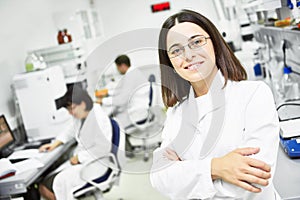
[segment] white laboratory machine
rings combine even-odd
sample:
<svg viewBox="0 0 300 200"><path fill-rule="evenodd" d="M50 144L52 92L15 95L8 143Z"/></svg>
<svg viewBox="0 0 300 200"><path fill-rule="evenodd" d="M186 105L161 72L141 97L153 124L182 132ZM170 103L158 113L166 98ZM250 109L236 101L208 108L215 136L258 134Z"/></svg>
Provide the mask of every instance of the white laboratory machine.
<svg viewBox="0 0 300 200"><path fill-rule="evenodd" d="M56 66L28 73L16 74L13 78L13 86L15 90L16 97L28 139L36 140L50 138L54 137L67 127L67 125L71 125L71 117L65 108L57 109L56 100L63 96L67 90L63 72L60 66Z"/></svg>
<svg viewBox="0 0 300 200"><path fill-rule="evenodd" d="M85 75L86 71L86 67L84 62L85 58L85 52L83 47L80 43L72 42L73 43L68 43L36 50L28 52L28 55L35 55L38 57L42 58L45 63L48 67L51 67L59 65L63 71L65 80L67 84L71 84L77 82L81 82L86 79Z"/></svg>

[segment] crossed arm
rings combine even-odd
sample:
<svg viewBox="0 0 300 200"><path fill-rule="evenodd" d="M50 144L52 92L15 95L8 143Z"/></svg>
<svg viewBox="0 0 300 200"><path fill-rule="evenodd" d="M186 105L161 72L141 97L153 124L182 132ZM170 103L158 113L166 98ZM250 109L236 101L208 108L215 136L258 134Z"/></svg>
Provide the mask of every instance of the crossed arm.
<svg viewBox="0 0 300 200"><path fill-rule="evenodd" d="M257 154L260 149L258 148L252 148L242 148L236 149L222 157L213 158L211 162L211 176L212 180L221 179L229 183L233 184L251 192L255 192L256 193L261 192L261 189L253 184L256 184L262 186L268 186L268 180L271 176L271 167L264 162L253 158L248 157L248 155ZM176 152L171 149L166 148L164 155L168 160L173 161L182 161L182 159L178 156Z"/></svg>

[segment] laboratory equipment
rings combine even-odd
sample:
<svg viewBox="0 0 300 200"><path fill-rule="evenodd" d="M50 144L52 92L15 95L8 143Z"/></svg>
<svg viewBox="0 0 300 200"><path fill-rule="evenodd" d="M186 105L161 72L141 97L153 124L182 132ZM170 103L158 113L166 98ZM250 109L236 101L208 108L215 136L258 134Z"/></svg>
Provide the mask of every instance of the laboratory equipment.
<svg viewBox="0 0 300 200"><path fill-rule="evenodd" d="M45 69L47 66L42 56L39 56L34 53L30 53L30 55L29 53L25 60L25 68L27 72L43 69Z"/></svg>
<svg viewBox="0 0 300 200"><path fill-rule="evenodd" d="M285 66L284 69L284 73L282 81L282 86L283 90L284 98L286 101L299 99L299 85L298 83L292 75L292 71L291 67Z"/></svg>
<svg viewBox="0 0 300 200"><path fill-rule="evenodd" d="M51 67L59 65L62 68L66 83L69 84L75 83L84 81L86 79L85 75L86 71L86 66L84 61L85 57L85 52L81 44L79 43L73 42L71 43L61 44L57 46L51 47L49 47L28 52L29 55L33 54L39 57L43 58L44 62L46 63L47 67Z"/></svg>
<svg viewBox="0 0 300 200"><path fill-rule="evenodd" d="M13 85L21 114L28 139L41 139L54 137L62 131L66 124L70 123L70 116L65 108L57 109L56 101L66 93L66 86L62 69L58 66L55 67L52 67L41 70L28 73L16 74L13 78Z"/></svg>
<svg viewBox="0 0 300 200"><path fill-rule="evenodd" d="M300 117L299 113L300 109L300 102L298 101L292 101L294 102L284 103L277 107L280 123L280 143L286 154L290 157L300 157Z"/></svg>
<svg viewBox="0 0 300 200"><path fill-rule="evenodd" d="M292 120L284 121L280 122L281 129L280 136L280 143L284 150L290 158L291 157L300 157L300 119L294 119Z"/></svg>

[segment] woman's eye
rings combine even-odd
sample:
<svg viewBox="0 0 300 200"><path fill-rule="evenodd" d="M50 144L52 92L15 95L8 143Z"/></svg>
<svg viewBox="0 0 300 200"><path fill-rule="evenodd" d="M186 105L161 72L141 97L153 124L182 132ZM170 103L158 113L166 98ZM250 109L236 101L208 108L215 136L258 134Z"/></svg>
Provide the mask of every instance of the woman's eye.
<svg viewBox="0 0 300 200"><path fill-rule="evenodd" d="M173 48L175 49L171 49L170 53L171 51L171 54L176 55L180 54L181 50L180 48Z"/></svg>
<svg viewBox="0 0 300 200"><path fill-rule="evenodd" d="M198 38L200 39L196 39L192 41L192 46L202 46L202 45L204 41L202 38Z"/></svg>

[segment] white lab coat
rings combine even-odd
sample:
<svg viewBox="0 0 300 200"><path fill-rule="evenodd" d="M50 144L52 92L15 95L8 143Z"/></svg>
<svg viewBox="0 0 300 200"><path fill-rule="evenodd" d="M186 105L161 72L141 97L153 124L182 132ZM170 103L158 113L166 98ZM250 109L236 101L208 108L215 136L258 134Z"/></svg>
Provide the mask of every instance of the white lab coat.
<svg viewBox="0 0 300 200"><path fill-rule="evenodd" d="M67 168L60 172L55 178L53 184L53 189L57 200L70 200L74 199L72 192L76 186L80 186L86 183L85 181L80 178L80 171L84 164L97 158L107 155L111 150L112 127L109 119L102 109L99 104L94 104L93 109L89 113L83 125L79 131L75 132L78 128L81 124L80 120L74 119L75 127L71 128L70 131L58 136L57 139L65 143L73 138L75 138L78 143L78 145L73 155L78 155L78 157L80 164L74 165ZM108 168L104 165L102 169L97 170L97 173L92 175L91 178L95 178L101 176L101 172L105 172Z"/></svg>
<svg viewBox="0 0 300 200"><path fill-rule="evenodd" d="M223 199L260 200L271 200L275 199L275 190L271 178L268 187L263 187L261 193L252 193L219 179L214 181L211 178L211 159L215 157L220 157L237 148L246 147L260 147L260 152L252 157L262 160L271 166L272 177L274 177L279 139L278 135L279 131L279 123L272 93L268 86L262 82L256 81L227 82L227 86L223 89L224 78L220 72L218 72L207 94L197 98L194 97L193 89L191 88L189 96L185 101L168 110L164 129L162 134L163 140L161 147L155 150L150 177L152 185L158 190L170 198L178 200L189 199L212 199L216 200ZM177 152L183 161L169 161L163 155L164 147L169 147Z"/></svg>
<svg viewBox="0 0 300 200"><path fill-rule="evenodd" d="M102 101L102 105L108 107L112 107L112 111L108 114L112 114L116 119L122 128L125 128L130 125L136 122L144 119L147 117L149 105L149 94L150 88L147 76L138 68L130 67L126 73L118 82L115 87L113 92L109 92L111 96L103 99Z"/></svg>

